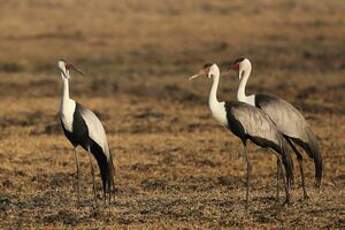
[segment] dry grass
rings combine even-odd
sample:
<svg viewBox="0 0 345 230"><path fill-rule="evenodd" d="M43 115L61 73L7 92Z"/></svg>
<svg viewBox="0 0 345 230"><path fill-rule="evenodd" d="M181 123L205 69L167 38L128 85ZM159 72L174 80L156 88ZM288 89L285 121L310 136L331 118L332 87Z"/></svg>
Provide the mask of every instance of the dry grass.
<svg viewBox="0 0 345 230"><path fill-rule="evenodd" d="M0 227L5 228L100 228L113 226L117 228L252 228L345 228L345 154L345 96L345 51L344 47L345 21L343 14L345 7L343 1L331 0L326 3L311 1L257 1L246 4L242 1L121 1L117 3L110 1L58 1L29 0L3 2L0 11L0 160ZM307 185L311 198L308 202L302 202L299 176L293 191L294 204L284 209L275 203L274 193L275 158L268 152L250 145L250 158L253 164L251 207L247 215L244 211L243 161L237 157L241 149L240 141L217 125L210 115L206 104L210 82L204 79L190 83L185 79L207 61L215 61L221 65L240 55L245 55L253 59L254 73L247 90L253 92L268 92L284 97L302 110L320 139L325 161L324 185L320 194L313 187L313 164L306 158ZM59 79L55 64L60 57L73 61L88 73L86 78L72 76L71 89L73 97L97 112L105 125L110 145L116 156L117 175L116 179L117 189L115 201L107 208L92 208L90 171L86 154L81 150L83 182L83 198L81 207L77 207L73 186L75 174L72 148L61 132L57 116L59 104ZM234 99L237 80L234 76L222 79L220 98Z"/></svg>

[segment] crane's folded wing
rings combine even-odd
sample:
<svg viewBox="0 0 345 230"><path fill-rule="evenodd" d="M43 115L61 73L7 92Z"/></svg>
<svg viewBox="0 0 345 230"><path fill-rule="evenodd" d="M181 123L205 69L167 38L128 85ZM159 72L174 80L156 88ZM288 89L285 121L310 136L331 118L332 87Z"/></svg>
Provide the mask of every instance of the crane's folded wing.
<svg viewBox="0 0 345 230"><path fill-rule="evenodd" d="M86 124L88 128L89 133L89 137L99 145L107 156L108 159L109 157L109 149L108 145L105 131L103 126L98 117L90 110L82 106L80 106L80 113Z"/></svg>

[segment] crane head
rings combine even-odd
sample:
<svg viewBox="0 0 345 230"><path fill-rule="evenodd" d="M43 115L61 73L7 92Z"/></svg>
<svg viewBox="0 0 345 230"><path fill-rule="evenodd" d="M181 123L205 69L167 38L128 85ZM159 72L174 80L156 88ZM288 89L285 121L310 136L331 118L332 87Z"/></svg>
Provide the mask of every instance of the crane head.
<svg viewBox="0 0 345 230"><path fill-rule="evenodd" d="M220 72L219 71L218 65L210 63L206 63L199 71L198 73L190 77L189 76L189 80L192 80L201 76L205 76L209 78L213 77L214 76L216 71Z"/></svg>
<svg viewBox="0 0 345 230"><path fill-rule="evenodd" d="M69 79L70 77L69 71L72 69L75 70L75 71L83 76L84 76L84 73L81 71L76 67L72 64L68 63L62 59L58 61L58 68L60 69L61 73L64 78Z"/></svg>
<svg viewBox="0 0 345 230"><path fill-rule="evenodd" d="M241 63L245 60L247 60L243 57L239 57L241 58L238 58L230 64L228 69L231 70L239 71Z"/></svg>
<svg viewBox="0 0 345 230"><path fill-rule="evenodd" d="M236 60L229 64L228 68L226 72L227 73L228 73L232 70L236 70L234 71L239 72L239 79L241 79L245 71L251 70L251 65L250 61L246 58L242 57L238 58Z"/></svg>

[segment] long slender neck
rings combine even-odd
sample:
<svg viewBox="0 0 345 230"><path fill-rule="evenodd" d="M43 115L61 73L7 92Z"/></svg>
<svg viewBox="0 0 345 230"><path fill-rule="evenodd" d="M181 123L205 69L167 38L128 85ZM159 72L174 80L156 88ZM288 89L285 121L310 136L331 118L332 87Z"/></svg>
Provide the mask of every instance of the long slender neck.
<svg viewBox="0 0 345 230"><path fill-rule="evenodd" d="M220 124L226 127L227 127L228 123L226 111L224 102L219 102L217 98L217 92L220 79L220 74L219 70L216 69L213 74L213 81L209 97L209 106L213 116Z"/></svg>
<svg viewBox="0 0 345 230"><path fill-rule="evenodd" d="M247 99L248 98L245 93L245 88L248 80L250 76L251 70L251 68L244 68L239 71L240 78L243 73L243 75L240 82L237 93L237 100L240 101L245 102Z"/></svg>
<svg viewBox="0 0 345 230"><path fill-rule="evenodd" d="M63 106L63 104L67 102L70 98L69 93L69 80L63 77L62 78L62 82L63 82L62 86L61 99L61 106Z"/></svg>
<svg viewBox="0 0 345 230"><path fill-rule="evenodd" d="M213 82L212 84L210 93L209 98L209 106L212 107L212 105L218 104L219 102L217 98L217 92L219 83L219 79L220 77L219 73L218 73L213 76Z"/></svg>

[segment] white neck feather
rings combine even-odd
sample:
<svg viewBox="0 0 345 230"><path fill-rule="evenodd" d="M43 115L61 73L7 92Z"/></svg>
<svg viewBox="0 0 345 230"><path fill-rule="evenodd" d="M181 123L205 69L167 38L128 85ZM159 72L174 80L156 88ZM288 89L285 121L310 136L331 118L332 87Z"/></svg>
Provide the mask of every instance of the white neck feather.
<svg viewBox="0 0 345 230"><path fill-rule="evenodd" d="M69 80L63 77L62 78L62 83L63 81L62 88L62 93L61 91L62 98L61 96L62 102L69 99L70 98L69 95Z"/></svg>
<svg viewBox="0 0 345 230"><path fill-rule="evenodd" d="M253 106L255 106L255 95L253 95L247 96L245 92L246 85L251 73L251 66L249 65L241 68L240 67L239 74L240 82L237 93L237 100L243 102L247 103Z"/></svg>
<svg viewBox="0 0 345 230"><path fill-rule="evenodd" d="M60 110L60 117L62 121L65 128L66 129L71 132L74 130L72 130L73 124L73 117L76 105L76 103L74 100L70 99L69 92L69 80L65 78L62 75L62 82L63 80L62 89L61 99Z"/></svg>
<svg viewBox="0 0 345 230"><path fill-rule="evenodd" d="M212 79L213 79L213 83L212 84L210 93L209 98L209 106L213 116L218 122L224 126L227 126L228 122L227 122L225 106L225 102L219 102L217 98L217 93L220 77L220 73L218 67L216 67L218 71L214 71Z"/></svg>
<svg viewBox="0 0 345 230"><path fill-rule="evenodd" d="M212 84L210 93L209 98L209 105L211 108L214 104L215 105L219 104L219 102L217 98L217 93L219 82L219 78L220 78L219 74L217 74L213 76L213 82Z"/></svg>

